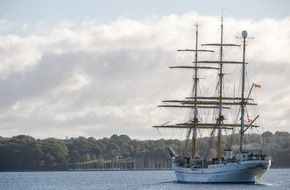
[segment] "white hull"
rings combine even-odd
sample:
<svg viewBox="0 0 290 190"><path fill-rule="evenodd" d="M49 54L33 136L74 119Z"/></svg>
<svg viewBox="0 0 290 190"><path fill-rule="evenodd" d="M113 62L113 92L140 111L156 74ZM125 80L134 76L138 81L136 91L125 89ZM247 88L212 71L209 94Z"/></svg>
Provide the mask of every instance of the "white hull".
<svg viewBox="0 0 290 190"><path fill-rule="evenodd" d="M246 161L241 161L236 163L220 164L210 165L206 168L190 168L177 166L174 161L172 166L175 171L176 176L178 182L187 183L255 183L259 181L264 175L270 167L272 161L268 160L250 160Z"/></svg>

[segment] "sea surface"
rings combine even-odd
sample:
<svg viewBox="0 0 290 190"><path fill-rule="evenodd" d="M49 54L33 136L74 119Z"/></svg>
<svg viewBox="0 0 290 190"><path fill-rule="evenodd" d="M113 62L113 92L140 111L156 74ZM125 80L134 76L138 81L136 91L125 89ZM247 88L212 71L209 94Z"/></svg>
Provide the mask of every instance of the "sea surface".
<svg viewBox="0 0 290 190"><path fill-rule="evenodd" d="M7 190L54 190L91 190L95 189L106 190L112 189L123 190L133 189L142 190L163 190L161 189L170 190L191 190L195 189L202 190L223 190L227 189L248 190L248 189L255 190L290 190L290 169L271 169L259 184L187 184L177 183L175 177L173 170L153 171L78 171L56 172L0 172L0 189Z"/></svg>

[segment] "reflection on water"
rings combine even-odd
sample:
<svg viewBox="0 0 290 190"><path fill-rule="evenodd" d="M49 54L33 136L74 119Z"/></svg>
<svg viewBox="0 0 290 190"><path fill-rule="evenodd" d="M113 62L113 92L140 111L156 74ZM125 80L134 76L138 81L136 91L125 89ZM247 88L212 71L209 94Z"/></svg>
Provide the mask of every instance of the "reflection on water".
<svg viewBox="0 0 290 190"><path fill-rule="evenodd" d="M60 189L58 190L67 189L109 189L124 189L155 190L165 189L174 190L178 189L187 190L197 189L204 190L223 190L227 189L250 190L279 190L290 189L290 169L271 169L268 173L262 180L262 181L256 184L189 184L177 183L174 172L170 170L162 171L87 171L79 172L81 171L58 172L4 172L0 173L0 189L27 189L31 190L38 189Z"/></svg>

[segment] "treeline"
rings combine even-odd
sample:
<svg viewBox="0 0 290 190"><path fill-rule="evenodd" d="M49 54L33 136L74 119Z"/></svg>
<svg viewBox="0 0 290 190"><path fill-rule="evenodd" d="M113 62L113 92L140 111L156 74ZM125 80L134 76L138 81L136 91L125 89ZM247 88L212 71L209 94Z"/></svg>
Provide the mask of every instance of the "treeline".
<svg viewBox="0 0 290 190"><path fill-rule="evenodd" d="M169 144L179 144L179 140L165 140L163 139L154 141L150 140L143 141L130 139L127 135L114 135L109 138L98 139L98 140L92 137L87 138L83 137L73 138L62 140L60 139L50 138L42 140L36 139L32 137L23 135L19 135L11 138L6 138L0 137L0 171L52 170L60 170L75 169L79 163L93 162L94 160L99 161L106 162L106 160L119 159L126 159L131 160L134 158L138 159L142 158L142 159L150 157L152 159L158 160L163 159L170 159L165 147Z"/></svg>
<svg viewBox="0 0 290 190"><path fill-rule="evenodd" d="M127 161L127 167L135 167L138 159L144 162L142 167L156 167L157 162L164 160L165 164L171 159L166 148L169 143L175 150L185 145L184 141L174 140L142 140L131 139L126 135L114 135L109 138L97 139L91 137L87 138L83 137L73 138L63 140L61 139L50 138L41 140L28 136L21 135L10 138L0 137L0 171L20 171L43 170L62 170L75 169L81 163L102 163L102 167L114 160ZM273 167L279 168L284 167L290 167L290 134L287 132L277 132L274 134L270 132L266 132L262 134L265 149L269 151L274 161ZM254 146L258 147L259 140L258 135L246 136L246 142L247 146ZM208 137L198 140L201 147L207 144ZM234 143L238 142L235 136L223 137L223 141L230 139L234 139ZM213 156L216 154L215 149L212 147L209 151ZM144 159L148 159L149 164L145 164Z"/></svg>

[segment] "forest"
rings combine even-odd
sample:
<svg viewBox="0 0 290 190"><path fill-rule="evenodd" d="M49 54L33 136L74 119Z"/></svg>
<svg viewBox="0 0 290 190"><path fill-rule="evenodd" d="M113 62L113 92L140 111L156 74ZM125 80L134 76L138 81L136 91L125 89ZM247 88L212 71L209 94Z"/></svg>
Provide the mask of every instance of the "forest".
<svg viewBox="0 0 290 190"><path fill-rule="evenodd" d="M19 135L10 138L0 137L0 171L32 171L90 169L126 169L130 170L137 169L169 169L171 159L167 150L167 146L170 145L176 150L186 145L185 141L160 139L158 140L142 140L132 139L126 135L113 135L109 138L96 139L92 137L87 138L83 137L64 139L49 138L40 140L27 135ZM268 131L261 135L253 134L246 137L246 148L261 148L261 142L262 142L265 153L271 155L273 161L272 168L286 168L290 167L290 134L287 132L278 132L272 133ZM200 148L206 146L209 137L205 137L197 140ZM213 144L208 151L208 155L213 157L217 154L214 147L216 139L213 139ZM224 136L222 140L225 142L229 139L233 139L237 147L238 140L238 136L231 135L229 136ZM190 146L188 146L188 153Z"/></svg>

